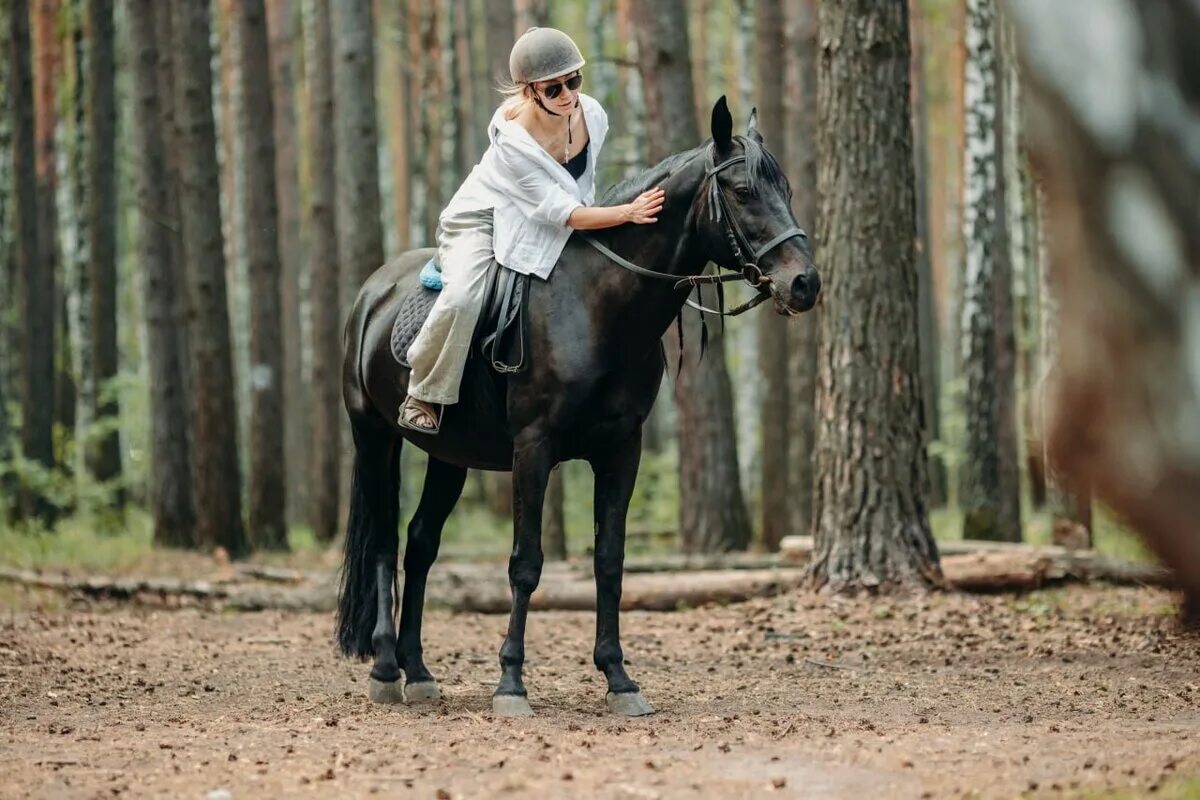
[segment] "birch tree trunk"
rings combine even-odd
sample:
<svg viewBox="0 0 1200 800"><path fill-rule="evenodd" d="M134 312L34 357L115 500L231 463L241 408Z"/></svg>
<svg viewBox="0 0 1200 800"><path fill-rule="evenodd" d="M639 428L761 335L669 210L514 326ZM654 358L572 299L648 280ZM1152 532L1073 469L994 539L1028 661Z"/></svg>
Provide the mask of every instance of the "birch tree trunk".
<svg viewBox="0 0 1200 800"><path fill-rule="evenodd" d="M1002 139L1003 111L995 0L969 0L967 23L964 234L965 258L961 336L966 426L966 452L960 472L959 503L964 513L963 538L1021 541L1019 489L1015 427L1015 369L1013 361L1012 278L1008 248Z"/></svg>
<svg viewBox="0 0 1200 800"><path fill-rule="evenodd" d="M907 0L853 0L819 6L820 61L817 133L820 207L817 245L824 284L817 397L817 474L814 503L813 584L835 590L884 590L901 585L934 583L941 577L927 514L927 468L920 418L922 400L918 350L914 180L910 121L909 34Z"/></svg>
<svg viewBox="0 0 1200 800"><path fill-rule="evenodd" d="M203 547L222 547L234 558L246 555L250 549L241 515L241 475L237 452L237 413L235 404L223 237L221 223L215 128L212 97L212 55L208 4L184 0L171 0L174 62L175 66L175 110L178 127L180 159L180 206L191 313L190 349L194 375L195 496L197 509L197 538Z"/></svg>
<svg viewBox="0 0 1200 800"><path fill-rule="evenodd" d="M287 516L290 522L299 522L306 518L309 466L306 440L308 398L302 366L301 275L303 264L300 221L299 157L295 100L295 7L292 0L268 0L267 5L275 154L276 197L279 223L277 239L280 262L280 283L282 319L284 440Z"/></svg>
<svg viewBox="0 0 1200 800"><path fill-rule="evenodd" d="M156 0L125 0L125 16L129 23L129 41L134 85L133 150L137 157L136 186L138 219L136 248L143 296L151 403L151 427L150 508L154 523L154 542L161 546L190 548L195 546L195 511L190 470L190 450L184 422L187 418L178 332L186 321L178 315L177 293L183 288L177 279L177 269L170 259L172 246L168 223L167 175L159 98L159 44L156 38L157 15L170 13L169 7Z"/></svg>
<svg viewBox="0 0 1200 800"><path fill-rule="evenodd" d="M690 349L684 352L682 373L675 380L675 393L679 417L680 541L688 552L714 552L746 549L750 543L752 530L739 476L732 390L725 359L724 340L719 324L710 327L708 353L697 363L698 352ZM685 8L681 0L653 4L633 4L632 10L649 127L661 133L649 139L651 161L658 161L672 153L696 146L702 139L694 124L695 114ZM700 338L699 327L693 314L684 315L690 341L697 347ZM668 335L670 362L675 364L681 342Z"/></svg>
<svg viewBox="0 0 1200 800"><path fill-rule="evenodd" d="M335 199L336 190L334 126L327 122L334 114L330 11L330 0L304 0L305 65L307 84L307 103L306 116L310 123L307 144L311 183L306 210L310 241L308 269L310 275L309 296L312 318L310 345L312 353L311 392L311 522L317 541L331 542L338 531L339 480L342 472L339 424L341 419L339 303L332 299L339 296L339 254Z"/></svg>
<svg viewBox="0 0 1200 800"><path fill-rule="evenodd" d="M21 344L21 419L22 457L48 470L53 468L54 320L55 316L53 271L41 251L38 228L35 125L28 0L10 0L8 7L11 40L9 52L12 87L13 142L12 153L16 230L15 254L20 286ZM26 490L21 499L22 516L35 518L48 527L54 523L57 511L44 497Z"/></svg>

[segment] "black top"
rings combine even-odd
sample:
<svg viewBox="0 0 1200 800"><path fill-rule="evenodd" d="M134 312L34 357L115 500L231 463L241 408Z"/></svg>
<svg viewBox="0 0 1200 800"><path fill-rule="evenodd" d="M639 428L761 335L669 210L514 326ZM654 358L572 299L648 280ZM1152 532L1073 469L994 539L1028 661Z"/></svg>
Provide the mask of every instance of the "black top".
<svg viewBox="0 0 1200 800"><path fill-rule="evenodd" d="M577 180L580 178L586 169L587 163L587 156L590 143L589 141L578 154L563 164L570 174Z"/></svg>

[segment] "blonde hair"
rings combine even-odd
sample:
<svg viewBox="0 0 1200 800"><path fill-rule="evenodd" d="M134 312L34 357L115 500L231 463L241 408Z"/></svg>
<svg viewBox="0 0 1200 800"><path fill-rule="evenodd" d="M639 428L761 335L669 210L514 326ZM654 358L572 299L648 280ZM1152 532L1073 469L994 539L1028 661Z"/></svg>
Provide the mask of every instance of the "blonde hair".
<svg viewBox="0 0 1200 800"><path fill-rule="evenodd" d="M528 104L533 102L534 98L532 85L528 83L517 83L507 78L501 78L498 82L496 88L505 98L500 107L506 120L512 120L521 113Z"/></svg>

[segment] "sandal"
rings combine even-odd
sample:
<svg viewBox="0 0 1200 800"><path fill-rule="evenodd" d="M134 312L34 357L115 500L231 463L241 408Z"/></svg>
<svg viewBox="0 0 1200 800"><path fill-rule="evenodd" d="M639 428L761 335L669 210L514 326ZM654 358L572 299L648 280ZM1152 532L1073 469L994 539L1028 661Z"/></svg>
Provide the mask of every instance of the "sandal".
<svg viewBox="0 0 1200 800"><path fill-rule="evenodd" d="M440 430L441 418L444 407L436 404L425 403L410 396L407 396L399 411L397 423L400 427L429 435L436 435ZM432 425L420 424L423 419L432 420Z"/></svg>

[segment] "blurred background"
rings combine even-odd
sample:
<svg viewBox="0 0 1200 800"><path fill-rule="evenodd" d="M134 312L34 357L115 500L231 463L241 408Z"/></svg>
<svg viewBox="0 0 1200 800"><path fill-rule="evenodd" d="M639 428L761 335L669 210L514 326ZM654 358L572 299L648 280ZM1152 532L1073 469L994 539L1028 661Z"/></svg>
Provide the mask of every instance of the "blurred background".
<svg viewBox="0 0 1200 800"><path fill-rule="evenodd" d="M155 548L186 549L299 563L322 560L341 531L349 443L340 395L341 322L366 274L406 249L430 245L438 213L482 153L512 41L530 25L551 25L571 34L587 57L583 89L607 108L611 126L596 182L602 188L708 136L711 105L726 94L740 132L756 106L766 144L789 172L796 218L814 236L818 267L825 263L819 233L818 68L833 45L818 33L818 0L700 0L649 4L630 0L265 0L196 1L6 0L0 73L0 240L0 561L25 568L73 564L119 570L153 562ZM929 462L920 498L938 540L969 538L1066 544L1140 560L1147 555L1082 484L1067 486L1045 467L1041 387L1055 350L1057 313L1048 285L1044 199L1023 134L1025 82L1012 21L987 2L911 0L907 8L918 324L888 334L919 345L922 436ZM826 466L814 456L816 429L839 421L813 413L822 317L837 298L829 295L813 313L789 322L765 310L710 329L708 354L698 362L698 334L685 337L684 376L668 375L646 433L645 454L629 520L631 553L769 551L812 528L814 482ZM444 554L498 557L509 550L511 491L508 475L474 473L445 533ZM591 551L591 471L580 462L557 469L548 502L545 549L552 559ZM402 511L414 509L423 454L405 447ZM695 119L671 114L681 101Z"/></svg>

